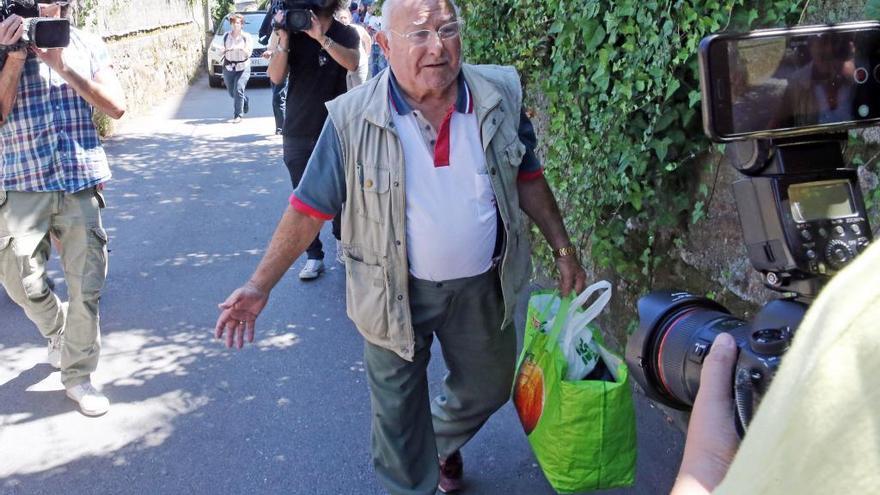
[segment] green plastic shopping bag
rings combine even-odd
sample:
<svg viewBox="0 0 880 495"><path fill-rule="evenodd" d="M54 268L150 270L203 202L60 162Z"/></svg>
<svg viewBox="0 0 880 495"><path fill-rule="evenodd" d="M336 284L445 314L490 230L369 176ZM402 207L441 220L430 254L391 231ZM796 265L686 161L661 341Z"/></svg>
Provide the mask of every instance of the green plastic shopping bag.
<svg viewBox="0 0 880 495"><path fill-rule="evenodd" d="M592 345L615 380L565 380L568 363L559 343L559 335L568 320L584 316L580 305L590 296L590 287L574 301L572 297L561 298L556 292L538 291L530 295L523 349L517 365L517 376L513 389L513 400L529 442L546 477L554 489L561 493L571 493L633 485L635 472L636 450L635 416L628 370L623 360L605 347L597 328L588 322L593 334Z"/></svg>

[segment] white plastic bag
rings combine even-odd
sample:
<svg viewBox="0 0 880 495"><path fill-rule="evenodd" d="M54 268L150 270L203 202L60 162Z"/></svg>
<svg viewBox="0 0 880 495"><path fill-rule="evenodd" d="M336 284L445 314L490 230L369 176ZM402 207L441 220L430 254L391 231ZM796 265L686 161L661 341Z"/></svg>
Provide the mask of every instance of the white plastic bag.
<svg viewBox="0 0 880 495"><path fill-rule="evenodd" d="M600 358L600 354L593 341L593 334L589 325L601 312L609 302L612 294L611 284L607 281L599 281L589 286L571 302L564 326L560 332L558 338L560 348L565 356L568 364L565 380L572 381L581 380L593 370ZM603 291L593 303L586 309L581 312L580 307L597 291Z"/></svg>

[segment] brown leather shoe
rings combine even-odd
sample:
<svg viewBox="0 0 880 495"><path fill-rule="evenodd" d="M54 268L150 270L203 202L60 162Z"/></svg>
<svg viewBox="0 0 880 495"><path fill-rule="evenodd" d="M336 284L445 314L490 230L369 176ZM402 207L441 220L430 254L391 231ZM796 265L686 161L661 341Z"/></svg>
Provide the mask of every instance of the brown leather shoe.
<svg viewBox="0 0 880 495"><path fill-rule="evenodd" d="M442 493L454 493L463 490L463 462L462 457L459 451L456 451L444 460L442 458L439 462L440 474L438 488Z"/></svg>

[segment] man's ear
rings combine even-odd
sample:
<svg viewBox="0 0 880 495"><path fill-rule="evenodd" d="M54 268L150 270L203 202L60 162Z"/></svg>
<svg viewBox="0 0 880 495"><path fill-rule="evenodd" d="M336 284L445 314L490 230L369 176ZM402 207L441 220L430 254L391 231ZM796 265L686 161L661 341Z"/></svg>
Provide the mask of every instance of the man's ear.
<svg viewBox="0 0 880 495"><path fill-rule="evenodd" d="M388 58L390 50L389 49L389 40L386 31L378 31L376 34L376 40L382 50L385 57Z"/></svg>

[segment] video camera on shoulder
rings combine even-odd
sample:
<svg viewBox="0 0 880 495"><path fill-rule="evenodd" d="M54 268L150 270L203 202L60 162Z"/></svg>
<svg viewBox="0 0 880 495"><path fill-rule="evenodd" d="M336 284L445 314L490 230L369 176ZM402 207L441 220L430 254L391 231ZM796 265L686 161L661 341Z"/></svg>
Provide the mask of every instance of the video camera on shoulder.
<svg viewBox="0 0 880 495"><path fill-rule="evenodd" d="M338 3L338 0L281 0L278 6L278 10L284 13L282 21L278 22L273 21L273 29L284 29L292 33L305 31L311 28L311 24L312 12L317 15L321 12L328 12L332 13Z"/></svg>
<svg viewBox="0 0 880 495"><path fill-rule="evenodd" d="M734 316L719 303L681 291L656 291L639 300L640 327L628 340L626 358L633 374L650 398L673 408L690 410L697 392L703 360L717 333L730 332L739 347L733 390L738 430L743 434L807 309L827 281L867 248L873 237L855 169L844 163L842 149L850 129L877 125L880 120L880 22L861 22L844 24L755 31L743 34L718 34L702 39L699 56L704 131L714 141L725 144L726 159L745 176L732 184L748 258L769 288L783 295L764 306L751 323Z"/></svg>
<svg viewBox="0 0 880 495"><path fill-rule="evenodd" d="M68 46L70 38L70 25L68 19L45 18L39 17L39 3L34 0L0 0L0 22L12 15L17 15L24 18L23 35L17 44L1 47L6 50L18 50L24 47L33 46L43 49L60 48Z"/></svg>

